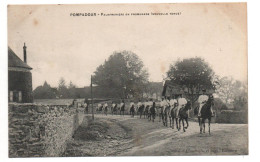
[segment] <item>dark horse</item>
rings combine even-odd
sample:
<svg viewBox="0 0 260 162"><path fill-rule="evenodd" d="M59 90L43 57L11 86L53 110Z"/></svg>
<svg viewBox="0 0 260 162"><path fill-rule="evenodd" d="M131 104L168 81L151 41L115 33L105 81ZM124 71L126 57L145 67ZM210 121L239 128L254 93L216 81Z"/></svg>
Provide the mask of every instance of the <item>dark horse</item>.
<svg viewBox="0 0 260 162"><path fill-rule="evenodd" d="M212 114L211 113L211 107L214 103L213 102L213 97L209 97L208 101L202 106L201 111L201 116L199 117L198 118L200 129L200 133L202 133L202 130L204 134L205 132L205 120L208 119L209 135L210 133L210 126ZM198 112L199 107L198 107L194 110L194 114L196 114L197 116Z"/></svg>
<svg viewBox="0 0 260 162"><path fill-rule="evenodd" d="M135 114L135 109L133 104L130 108L130 114L133 118Z"/></svg>
<svg viewBox="0 0 260 162"><path fill-rule="evenodd" d="M167 127L168 125L168 120L170 113L170 106L169 105L167 106L163 109L162 117L163 125Z"/></svg>
<svg viewBox="0 0 260 162"><path fill-rule="evenodd" d="M120 108L120 115L123 115L124 117L125 106L125 102Z"/></svg>
<svg viewBox="0 0 260 162"><path fill-rule="evenodd" d="M147 105L145 108L144 113L144 118L148 118L149 112L149 107L151 106Z"/></svg>
<svg viewBox="0 0 260 162"><path fill-rule="evenodd" d="M156 106L154 101L153 104L151 108L149 110L149 117L148 115L150 121L151 120L154 122L155 117L156 113Z"/></svg>
<svg viewBox="0 0 260 162"><path fill-rule="evenodd" d="M104 109L104 113L107 117L108 107L109 106L105 106Z"/></svg>
<svg viewBox="0 0 260 162"><path fill-rule="evenodd" d="M191 108L191 103L189 100L186 105L182 108L179 110L179 126L178 130L182 129L181 128L181 123L180 123L182 120L183 128L184 133L186 128L187 129L189 125L188 122L188 110L192 109ZM187 125L185 128L184 125L184 121L185 119Z"/></svg>
<svg viewBox="0 0 260 162"><path fill-rule="evenodd" d="M141 119L144 112L144 107L143 103L140 107L139 105L138 112L139 114L140 116Z"/></svg>
<svg viewBox="0 0 260 162"><path fill-rule="evenodd" d="M177 108L178 104L176 102L174 105L174 109L173 107L170 111L170 127L171 125L173 130L174 128L174 118L175 120L177 130L179 128L178 123L177 112Z"/></svg>
<svg viewBox="0 0 260 162"><path fill-rule="evenodd" d="M112 110L112 115L115 114L117 115L117 109L118 111L117 104L115 104L115 106L111 108Z"/></svg>

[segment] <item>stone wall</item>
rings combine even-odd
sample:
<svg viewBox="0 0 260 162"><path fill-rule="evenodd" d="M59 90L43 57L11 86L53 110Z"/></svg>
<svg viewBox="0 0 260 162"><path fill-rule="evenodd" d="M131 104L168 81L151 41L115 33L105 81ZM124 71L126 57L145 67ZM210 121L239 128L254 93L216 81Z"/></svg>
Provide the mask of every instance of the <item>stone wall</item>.
<svg viewBox="0 0 260 162"><path fill-rule="evenodd" d="M83 112L78 109L74 108L69 108L66 106L48 106L32 104L9 104L9 157L39 157L46 156L48 157L59 156L63 153L66 148L66 142L72 138L74 132L81 123L83 119Z"/></svg>

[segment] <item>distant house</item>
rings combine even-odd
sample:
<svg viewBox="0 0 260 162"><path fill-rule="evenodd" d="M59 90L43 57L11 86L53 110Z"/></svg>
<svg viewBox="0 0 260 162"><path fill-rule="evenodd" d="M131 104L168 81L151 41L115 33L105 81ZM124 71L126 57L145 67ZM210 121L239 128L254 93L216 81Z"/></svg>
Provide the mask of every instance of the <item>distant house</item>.
<svg viewBox="0 0 260 162"><path fill-rule="evenodd" d="M24 43L23 51L24 55L24 61L21 60L14 52L9 46L8 49L8 101L11 102L27 103L31 103L33 102L32 91L32 76L31 71L32 69L27 63L26 47Z"/></svg>
<svg viewBox="0 0 260 162"><path fill-rule="evenodd" d="M175 98L179 96L181 96L185 97L186 96L184 95L188 93L188 89L186 87L182 87L182 86L175 83L169 80L166 80L164 84L163 89L162 96L167 97L175 97ZM198 94L198 95L202 94L202 89L206 89L206 94L212 94L216 92L214 91L216 90L212 89L202 87L198 89L195 89L194 94Z"/></svg>
<svg viewBox="0 0 260 162"><path fill-rule="evenodd" d="M177 84L173 83L169 80L166 80L163 87L162 96L167 97L173 97L177 98L179 96L184 94L186 92Z"/></svg>

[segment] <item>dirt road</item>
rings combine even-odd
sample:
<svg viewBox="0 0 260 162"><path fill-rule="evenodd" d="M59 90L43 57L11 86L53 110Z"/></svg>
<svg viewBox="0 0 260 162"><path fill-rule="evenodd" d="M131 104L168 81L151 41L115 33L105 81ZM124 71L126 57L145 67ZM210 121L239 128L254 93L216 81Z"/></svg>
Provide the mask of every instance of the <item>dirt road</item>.
<svg viewBox="0 0 260 162"><path fill-rule="evenodd" d="M161 122L158 122L158 117L154 123L145 119L139 119L138 117L132 118L129 116L110 116L96 115L94 122L91 120L90 116L86 116L82 124L75 133L73 139L68 143L67 148L63 156L127 156L131 155L140 156L147 156L151 155L155 156L164 155L244 155L248 154L247 124L211 124L211 136L207 133L203 134L199 134L199 128L198 123L190 122L190 126L186 132L180 131L163 126Z"/></svg>

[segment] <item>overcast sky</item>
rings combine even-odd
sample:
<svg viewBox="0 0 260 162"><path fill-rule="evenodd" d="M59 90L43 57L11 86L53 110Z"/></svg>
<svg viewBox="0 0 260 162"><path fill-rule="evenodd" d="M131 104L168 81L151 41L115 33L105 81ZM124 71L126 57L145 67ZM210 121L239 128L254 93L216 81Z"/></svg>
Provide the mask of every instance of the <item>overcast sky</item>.
<svg viewBox="0 0 260 162"><path fill-rule="evenodd" d="M90 84L90 76L96 69L96 67L103 63L114 51L129 50L137 54L143 61L150 74L149 81L162 81L162 77L169 68L169 65L179 58L186 58L198 56L204 58L211 66L218 76L232 76L236 79L243 81L247 81L247 41L246 4L189 4L141 5L61 5L29 6L8 6L8 44L19 57L23 59L23 43L26 42L27 48L27 56L28 64L33 68L32 72L33 78L33 89L42 84L45 80L52 86L57 86L60 77L64 77L67 82L71 81L79 87L82 87ZM181 13L180 15L170 16L118 16L74 17L69 15L76 12L92 13L141 13L170 12Z"/></svg>

